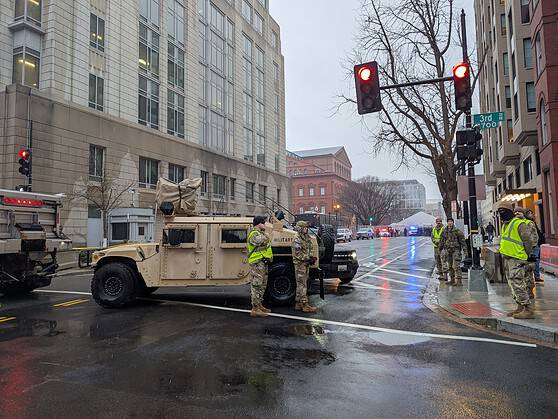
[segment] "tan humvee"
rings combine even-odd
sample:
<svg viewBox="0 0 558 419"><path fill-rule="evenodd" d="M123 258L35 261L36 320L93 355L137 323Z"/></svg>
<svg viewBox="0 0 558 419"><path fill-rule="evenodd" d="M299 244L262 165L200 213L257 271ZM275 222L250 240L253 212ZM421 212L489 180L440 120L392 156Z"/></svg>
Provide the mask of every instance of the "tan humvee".
<svg viewBox="0 0 558 419"><path fill-rule="evenodd" d="M246 241L252 226L252 218L242 217L165 215L164 220L163 238L160 243L142 243L121 245L95 252L91 258L95 271L91 286L93 297L98 304L107 307L122 307L139 296L144 296L160 287L193 286L236 286L248 284L250 268L247 259ZM291 244L297 232L283 226L282 222L272 217L272 223L266 224L267 232L271 235L274 258L269 267L269 278L266 298L274 304L288 304L293 301L296 290L296 283L291 251ZM312 269L318 269L319 249L316 237L312 236L314 254L316 262Z"/></svg>

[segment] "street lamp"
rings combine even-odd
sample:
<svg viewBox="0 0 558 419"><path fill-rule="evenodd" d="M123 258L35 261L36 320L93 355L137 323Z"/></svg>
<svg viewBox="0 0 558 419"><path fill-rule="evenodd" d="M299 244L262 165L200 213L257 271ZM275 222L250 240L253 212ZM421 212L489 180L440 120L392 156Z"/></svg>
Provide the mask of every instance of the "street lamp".
<svg viewBox="0 0 558 419"><path fill-rule="evenodd" d="M333 205L333 207L335 210L336 218L336 222L338 228L339 226L339 211L341 207L342 206L338 203L337 203Z"/></svg>

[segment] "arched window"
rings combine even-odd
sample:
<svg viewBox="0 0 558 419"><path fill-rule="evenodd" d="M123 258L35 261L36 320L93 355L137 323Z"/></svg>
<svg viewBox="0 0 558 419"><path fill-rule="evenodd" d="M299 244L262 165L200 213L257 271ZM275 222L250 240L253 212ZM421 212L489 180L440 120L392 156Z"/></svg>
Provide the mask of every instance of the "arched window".
<svg viewBox="0 0 558 419"><path fill-rule="evenodd" d="M540 101L539 112L541 130L542 144L544 145L548 143L548 124L547 117L548 119L546 105L544 101L544 97Z"/></svg>
<svg viewBox="0 0 558 419"><path fill-rule="evenodd" d="M536 68L537 76L541 74L542 70L542 47L540 35L540 31L539 31L536 36L535 40Z"/></svg>

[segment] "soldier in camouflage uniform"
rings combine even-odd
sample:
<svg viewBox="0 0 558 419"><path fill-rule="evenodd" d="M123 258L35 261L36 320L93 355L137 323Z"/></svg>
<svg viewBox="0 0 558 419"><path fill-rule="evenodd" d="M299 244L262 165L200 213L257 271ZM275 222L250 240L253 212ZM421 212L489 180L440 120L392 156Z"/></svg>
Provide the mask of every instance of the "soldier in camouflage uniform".
<svg viewBox="0 0 558 419"><path fill-rule="evenodd" d="M462 258L462 251L465 255L467 250L465 238L462 232L455 227L453 218L447 218L447 226L443 231L440 238L439 246L438 246L441 253L444 273L443 276L446 278L449 271L449 278L446 283L450 285L462 286L462 276L460 266Z"/></svg>
<svg viewBox="0 0 558 419"><path fill-rule="evenodd" d="M262 216L255 216L253 222L254 228L249 234L247 242L248 254L248 259L251 269L251 295L252 309L250 313L251 317L265 317L272 311L264 307L262 303L267 284L268 276L268 265L273 259L270 237L265 232L265 226L266 218Z"/></svg>
<svg viewBox="0 0 558 419"><path fill-rule="evenodd" d="M296 302L295 309L307 313L313 313L317 311L317 308L312 306L308 303L307 288L307 282L309 278L309 268L315 261L312 255L312 243L308 231L308 224L304 221L298 221L295 228L297 234L292 243L292 252L297 285L296 292Z"/></svg>
<svg viewBox="0 0 558 419"><path fill-rule="evenodd" d="M501 202L498 208L498 213L503 224L502 226L500 240L500 254L502 255L504 266L504 273L510 287L513 297L517 304L517 308L506 315L519 319L531 319L535 318L534 313L530 306L529 289L531 272L530 264L536 260L531 255L533 249L537 242L532 229L527 221L522 217L523 213L522 209L516 209L515 214L511 204L506 202Z"/></svg>
<svg viewBox="0 0 558 419"><path fill-rule="evenodd" d="M537 243L539 238L537 226L533 220L527 217L528 209L521 207L516 207L514 211L514 216L521 220L525 220L529 228L529 231L532 237L532 242ZM527 289L531 300L535 300L534 290L535 286L535 282L533 274L535 267L535 262L527 264L529 271ZM535 249L536 245L532 248Z"/></svg>

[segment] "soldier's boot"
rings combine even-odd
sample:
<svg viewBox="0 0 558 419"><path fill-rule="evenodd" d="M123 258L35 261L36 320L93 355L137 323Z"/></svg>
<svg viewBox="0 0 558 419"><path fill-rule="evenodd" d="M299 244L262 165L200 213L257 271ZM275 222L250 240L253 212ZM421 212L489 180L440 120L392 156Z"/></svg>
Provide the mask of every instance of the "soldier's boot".
<svg viewBox="0 0 558 419"><path fill-rule="evenodd" d="M535 286L533 285L534 286L530 286L528 292L529 290L529 298L532 300L536 299L535 298L534 290Z"/></svg>
<svg viewBox="0 0 558 419"><path fill-rule="evenodd" d="M522 307L524 308L521 312L514 315L513 316L514 319L535 319L535 316L533 311L530 307L530 305L526 305Z"/></svg>
<svg viewBox="0 0 558 419"><path fill-rule="evenodd" d="M455 280L454 278L450 278L450 279L446 281L446 284L450 285L454 285L455 284Z"/></svg>
<svg viewBox="0 0 558 419"><path fill-rule="evenodd" d="M453 285L458 286L463 286L462 279L463 278L458 278L455 280L455 284Z"/></svg>
<svg viewBox="0 0 558 419"><path fill-rule="evenodd" d="M313 313L317 312L317 307L314 307L307 302L302 304L302 311L305 313Z"/></svg>
<svg viewBox="0 0 558 419"><path fill-rule="evenodd" d="M258 307L260 310L266 313L271 313L271 310L262 305L261 303Z"/></svg>
<svg viewBox="0 0 558 419"><path fill-rule="evenodd" d="M523 311L524 307L524 306L518 303L516 309L507 313L507 317L512 317L519 313Z"/></svg>
<svg viewBox="0 0 558 419"><path fill-rule="evenodd" d="M261 310L259 306L255 306L257 307L253 307L250 313L250 316L256 318L260 318L265 317L269 316L267 315L269 314Z"/></svg>

